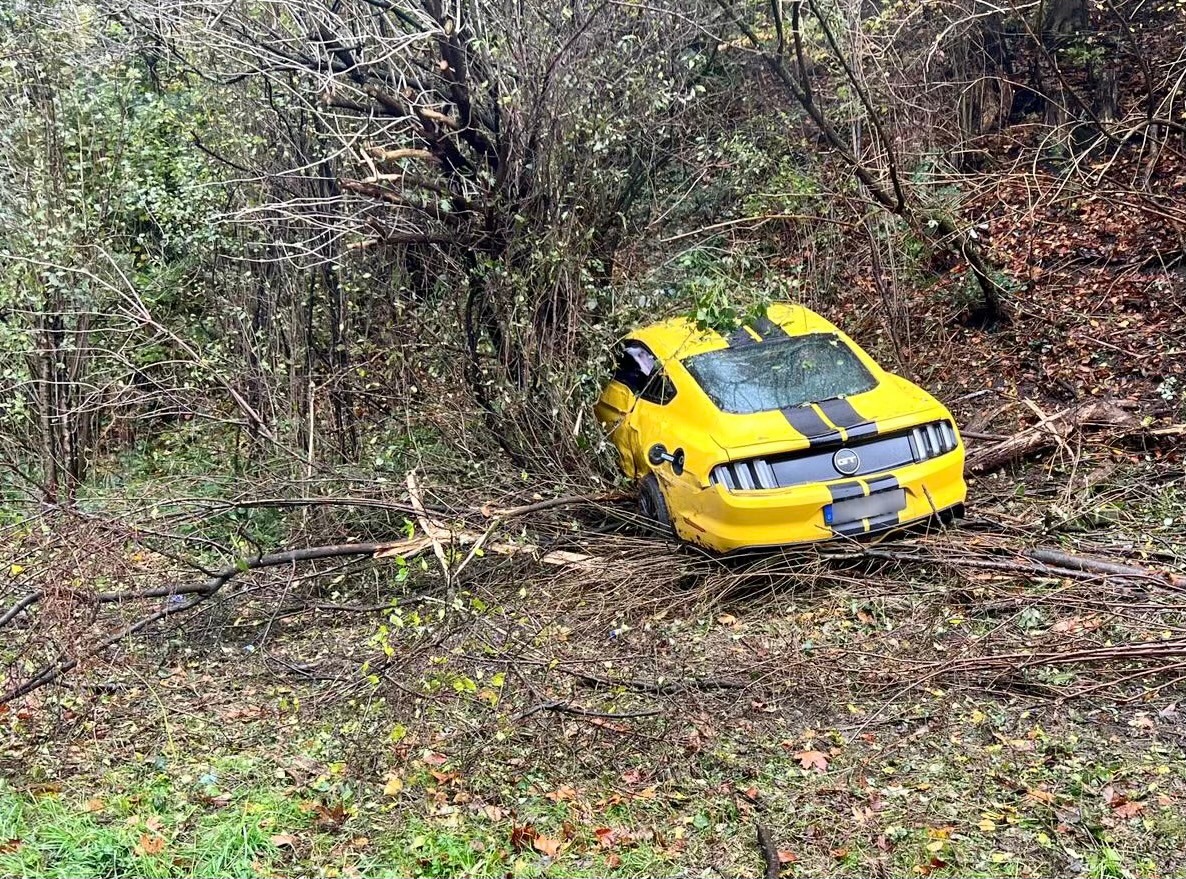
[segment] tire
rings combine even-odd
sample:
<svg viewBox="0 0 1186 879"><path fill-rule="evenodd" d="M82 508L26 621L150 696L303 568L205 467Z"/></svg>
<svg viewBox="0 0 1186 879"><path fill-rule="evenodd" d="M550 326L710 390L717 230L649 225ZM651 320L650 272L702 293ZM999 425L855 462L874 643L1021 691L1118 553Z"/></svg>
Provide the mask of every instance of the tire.
<svg viewBox="0 0 1186 879"><path fill-rule="evenodd" d="M965 509L963 504L957 504L938 513L938 518L941 524L945 526L950 526L954 525L965 516Z"/></svg>
<svg viewBox="0 0 1186 879"><path fill-rule="evenodd" d="M650 528L666 536L673 534L673 529L667 505L656 476L652 473L648 473L641 482L638 499L638 512Z"/></svg>

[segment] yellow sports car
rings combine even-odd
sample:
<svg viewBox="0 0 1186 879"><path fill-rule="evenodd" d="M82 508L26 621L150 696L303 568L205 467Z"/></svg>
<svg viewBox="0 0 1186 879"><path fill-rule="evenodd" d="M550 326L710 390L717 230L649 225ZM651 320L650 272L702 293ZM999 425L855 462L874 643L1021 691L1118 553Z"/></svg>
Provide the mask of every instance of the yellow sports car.
<svg viewBox="0 0 1186 879"><path fill-rule="evenodd" d="M795 304L774 304L760 318L726 335L700 329L682 317L639 329L620 345L614 375L596 404L596 414L617 449L624 474L639 482L640 513L682 539L720 552L867 534L937 517L946 521L961 515L966 493L963 444L951 413L924 389L883 369L839 329L814 312Z"/></svg>

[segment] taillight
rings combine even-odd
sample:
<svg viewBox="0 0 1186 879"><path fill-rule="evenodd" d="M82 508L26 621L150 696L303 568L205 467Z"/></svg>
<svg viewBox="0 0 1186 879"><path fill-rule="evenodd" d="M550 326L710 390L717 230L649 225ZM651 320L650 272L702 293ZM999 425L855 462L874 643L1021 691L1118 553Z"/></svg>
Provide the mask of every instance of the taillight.
<svg viewBox="0 0 1186 879"><path fill-rule="evenodd" d="M710 479L713 484L720 484L730 491L775 488L779 487L773 469L765 459L757 458L748 460L717 465L711 472Z"/></svg>
<svg viewBox="0 0 1186 879"><path fill-rule="evenodd" d="M953 425L947 421L942 421L919 426L911 429L911 436L916 462L924 461L952 451L958 446L958 440Z"/></svg>

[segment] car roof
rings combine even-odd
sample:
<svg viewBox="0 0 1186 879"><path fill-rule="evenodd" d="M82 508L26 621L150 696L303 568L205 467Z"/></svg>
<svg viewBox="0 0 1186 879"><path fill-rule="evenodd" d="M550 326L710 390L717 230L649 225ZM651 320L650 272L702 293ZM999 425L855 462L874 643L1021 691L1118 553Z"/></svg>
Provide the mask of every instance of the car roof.
<svg viewBox="0 0 1186 879"><path fill-rule="evenodd" d="M659 360L682 359L710 351L719 350L730 347L729 337L713 330L700 330L695 322L686 317L676 317L638 329L628 336L647 345ZM834 333L839 331L834 325L818 314L800 305L791 303L773 303L766 309L766 317L792 336L816 333Z"/></svg>

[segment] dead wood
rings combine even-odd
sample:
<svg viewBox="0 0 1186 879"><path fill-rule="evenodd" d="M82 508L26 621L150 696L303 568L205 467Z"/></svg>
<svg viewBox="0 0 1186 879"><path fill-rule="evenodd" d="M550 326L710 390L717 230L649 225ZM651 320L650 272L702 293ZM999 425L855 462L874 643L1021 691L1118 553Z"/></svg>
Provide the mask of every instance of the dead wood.
<svg viewBox="0 0 1186 879"><path fill-rule="evenodd" d="M758 845L765 865L765 879L778 879L780 871L780 865L777 850L773 840L767 828L759 822L755 822L755 827Z"/></svg>
<svg viewBox="0 0 1186 879"><path fill-rule="evenodd" d="M1093 400L1041 418L1036 424L994 445L977 450L968 456L965 468L969 474L982 475L1065 442L1076 432L1104 428L1121 429L1127 434L1135 433L1138 427L1137 419L1114 402Z"/></svg>
<svg viewBox="0 0 1186 879"><path fill-rule="evenodd" d="M1061 568L1097 574L1127 578L1150 579L1165 583L1176 589L1186 589L1186 577L1167 571L1157 571L1130 564L1123 564L1093 557L1073 554L1054 549L1038 548L1025 552L1029 558L1039 562L1055 565Z"/></svg>
<svg viewBox="0 0 1186 879"><path fill-rule="evenodd" d="M515 717L517 722L541 711L551 711L575 716L602 719L633 719L656 716L662 713L660 709L647 709L631 712L602 712L581 708L562 701L556 700L539 704L522 712Z"/></svg>
<svg viewBox="0 0 1186 879"><path fill-rule="evenodd" d="M637 679L615 679L601 677L587 673L563 668L556 669L567 674L590 686L617 687L660 695L668 695L691 690L707 691L712 690L741 690L747 686L746 682L715 678L694 678L665 681L649 681Z"/></svg>

